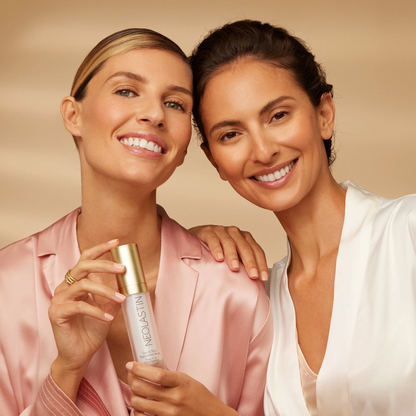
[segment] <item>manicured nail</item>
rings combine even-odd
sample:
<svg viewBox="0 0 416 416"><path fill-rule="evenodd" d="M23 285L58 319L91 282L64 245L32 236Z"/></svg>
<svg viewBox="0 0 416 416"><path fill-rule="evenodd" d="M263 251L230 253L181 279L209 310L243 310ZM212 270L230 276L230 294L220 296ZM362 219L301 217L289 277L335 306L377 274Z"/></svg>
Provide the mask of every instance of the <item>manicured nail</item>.
<svg viewBox="0 0 416 416"><path fill-rule="evenodd" d="M111 321L115 318L113 316L107 313L104 314L104 315L107 320Z"/></svg>
<svg viewBox="0 0 416 416"><path fill-rule="evenodd" d="M128 362L126 365L126 369L130 371L131 371L133 367L133 363L132 362Z"/></svg>
<svg viewBox="0 0 416 416"><path fill-rule="evenodd" d="M224 256L222 252L218 253L217 252L216 258L217 256L217 260L222 260L220 261L224 260Z"/></svg>
<svg viewBox="0 0 416 416"><path fill-rule="evenodd" d="M119 271L123 271L125 268L126 267L122 264L116 263L114 263L114 269Z"/></svg>
<svg viewBox="0 0 416 416"><path fill-rule="evenodd" d="M250 268L249 275L252 278L258 278L258 270L256 268L252 268L251 270Z"/></svg>
<svg viewBox="0 0 416 416"><path fill-rule="evenodd" d="M239 261L237 260L233 260L231 264L233 269L238 270L239 270Z"/></svg>
<svg viewBox="0 0 416 416"><path fill-rule="evenodd" d="M118 241L118 239L115 239L108 241L107 244L112 245Z"/></svg>
<svg viewBox="0 0 416 416"><path fill-rule="evenodd" d="M264 271L262 271L261 274L261 280L263 281L267 281L269 277L269 276L268 272Z"/></svg>
<svg viewBox="0 0 416 416"><path fill-rule="evenodd" d="M118 292L115 292L115 294L116 298L117 298L122 301L124 301L126 298L127 297L122 294Z"/></svg>

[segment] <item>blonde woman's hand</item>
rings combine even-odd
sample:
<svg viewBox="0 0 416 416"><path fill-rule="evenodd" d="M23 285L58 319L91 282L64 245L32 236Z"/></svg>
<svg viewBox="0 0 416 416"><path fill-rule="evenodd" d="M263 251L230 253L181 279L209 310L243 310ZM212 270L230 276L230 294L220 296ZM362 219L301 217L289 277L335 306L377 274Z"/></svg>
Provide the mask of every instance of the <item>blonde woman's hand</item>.
<svg viewBox="0 0 416 416"><path fill-rule="evenodd" d="M131 402L135 416L144 416L149 413L158 416L238 416L237 412L223 403L204 386L200 383L186 374L149 366L141 363L131 362L126 365L128 372L128 382L132 391Z"/></svg>
<svg viewBox="0 0 416 416"><path fill-rule="evenodd" d="M244 264L246 271L250 278L255 279L259 278L263 281L267 281L269 276L267 263L265 254L263 250L250 233L246 231L241 231L238 227L232 226L205 225L194 227L188 230L202 241L207 244L214 258L218 261L224 261L224 256L230 269L234 271L239 271L239 259Z"/></svg>
<svg viewBox="0 0 416 416"><path fill-rule="evenodd" d="M51 375L55 382L71 399L75 401L79 384L92 357L98 350L108 335L112 321L118 312L125 297L104 284L88 279L89 273L104 273L119 274L124 272L125 267L107 260L97 259L119 243L117 239L106 243L98 245L83 252L78 262L70 271L71 276L75 279L76 283L68 284L65 279L56 289L49 310L49 315L58 351L58 355L51 367ZM99 296L106 301L98 303L94 300L94 296Z"/></svg>

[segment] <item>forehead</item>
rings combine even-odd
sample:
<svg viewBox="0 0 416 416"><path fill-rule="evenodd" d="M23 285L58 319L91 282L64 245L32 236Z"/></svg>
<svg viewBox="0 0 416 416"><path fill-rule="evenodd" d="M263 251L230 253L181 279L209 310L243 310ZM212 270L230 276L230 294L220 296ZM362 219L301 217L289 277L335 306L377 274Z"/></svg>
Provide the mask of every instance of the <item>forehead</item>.
<svg viewBox="0 0 416 416"><path fill-rule="evenodd" d="M136 73L143 76L155 78L165 79L167 83L185 83L188 88L192 83L192 75L190 67L185 63L181 57L172 51L157 49L144 48L142 49L136 49L113 56L108 59L94 78L105 78L117 72L127 72Z"/></svg>
<svg viewBox="0 0 416 416"><path fill-rule="evenodd" d="M280 88L288 89L292 88L298 90L299 86L290 70L281 67L271 62L252 58L243 58L221 67L210 79L205 90L204 96L211 94L215 91L218 92L218 85L228 87L221 91L227 93L243 91L255 91L260 87L270 90L276 90Z"/></svg>
<svg viewBox="0 0 416 416"><path fill-rule="evenodd" d="M261 107L267 102L280 96L306 97L306 94L296 81L291 71L277 66L267 61L261 61L253 59L244 59L232 63L222 68L212 77L208 83L201 101L201 108L203 120L207 120L207 114L219 117L221 112L224 116L226 111L228 116L236 117L241 113Z"/></svg>

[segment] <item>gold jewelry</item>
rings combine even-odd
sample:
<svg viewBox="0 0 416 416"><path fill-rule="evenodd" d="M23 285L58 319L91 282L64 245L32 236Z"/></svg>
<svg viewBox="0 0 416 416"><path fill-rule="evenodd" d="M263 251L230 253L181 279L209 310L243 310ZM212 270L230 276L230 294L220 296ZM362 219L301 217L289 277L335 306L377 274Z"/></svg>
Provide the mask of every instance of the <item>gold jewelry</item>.
<svg viewBox="0 0 416 416"><path fill-rule="evenodd" d="M77 282L72 276L71 277L70 271L69 269L65 276L65 281L70 285L71 285Z"/></svg>

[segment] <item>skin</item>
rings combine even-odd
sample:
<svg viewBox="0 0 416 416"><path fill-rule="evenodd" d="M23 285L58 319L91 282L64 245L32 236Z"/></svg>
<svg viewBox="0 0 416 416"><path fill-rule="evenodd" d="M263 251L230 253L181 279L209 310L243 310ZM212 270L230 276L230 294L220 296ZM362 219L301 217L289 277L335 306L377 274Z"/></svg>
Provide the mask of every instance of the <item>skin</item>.
<svg viewBox="0 0 416 416"><path fill-rule="evenodd" d="M107 342L118 377L133 388L132 405L138 415L154 405L152 392L162 388L151 383L156 378L176 390L165 388L166 394L158 397L158 415L177 414L178 409L203 409L199 412L182 414L206 415L205 409L211 409L214 415L234 415L235 411L227 407L198 382L183 374L150 367L143 373L129 371L129 378L125 366L132 358L127 332L120 306L125 298L118 293L114 274L123 273L124 267L111 262L110 249L120 244L136 242L140 251L143 268L152 301L155 295L161 247L160 234L160 221L156 209L156 189L167 180L177 167L182 164L191 135L192 79L189 67L173 52L153 49L140 49L117 55L109 59L89 83L85 98L79 102L68 96L62 101L61 110L66 128L77 139L81 168L82 192L82 211L77 220L77 239L82 256L70 272L77 282L69 286L65 281L57 287L49 310L49 314L58 351L58 355L51 366L51 375L58 386L75 402L79 385L91 359L103 342ZM120 139L136 136L153 141L163 149L161 153L136 148L123 144ZM179 387L181 391L197 391L198 395L189 396L183 393L179 401L173 400ZM140 383L133 374L142 377Z"/></svg>
<svg viewBox="0 0 416 416"><path fill-rule="evenodd" d="M240 195L258 206L273 211L287 233L290 242L292 257L289 269L289 288L295 309L299 344L309 365L314 372L318 373L324 358L329 332L332 310L336 261L345 211L345 192L336 182L330 172L322 139L330 139L333 133L335 112L332 97L324 94L318 107L313 106L306 93L297 83L291 73L268 62L245 58L220 69L209 82L201 102L203 128L208 140L209 150L202 144L203 149L223 180L227 180ZM266 175L286 167L291 168L285 176L271 182L256 181L255 176Z"/></svg>

